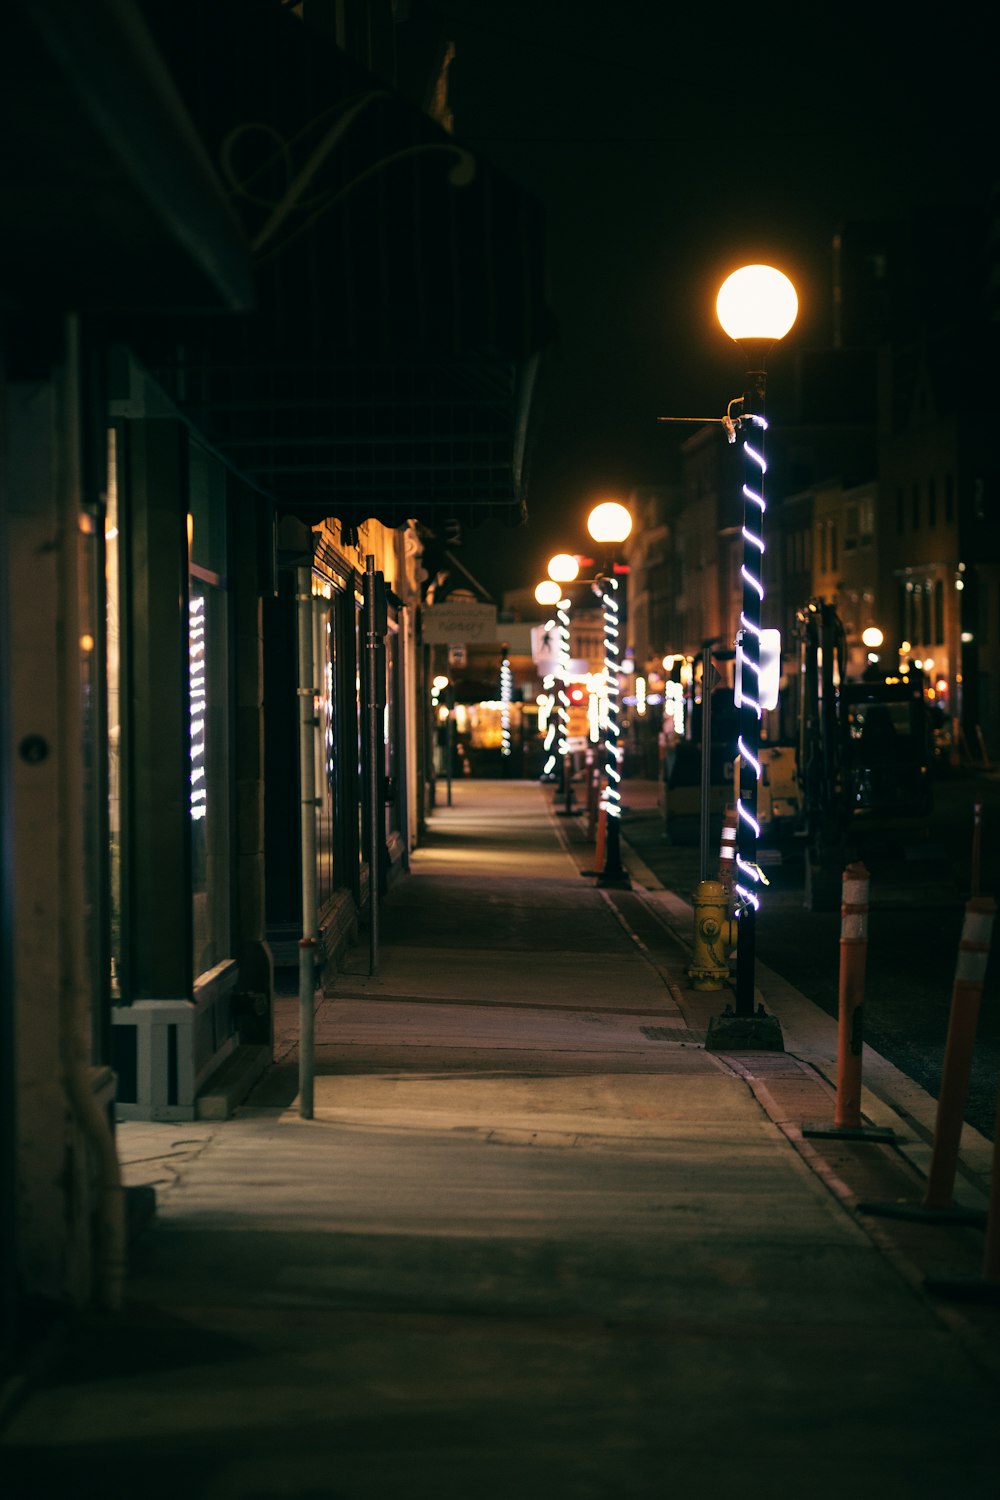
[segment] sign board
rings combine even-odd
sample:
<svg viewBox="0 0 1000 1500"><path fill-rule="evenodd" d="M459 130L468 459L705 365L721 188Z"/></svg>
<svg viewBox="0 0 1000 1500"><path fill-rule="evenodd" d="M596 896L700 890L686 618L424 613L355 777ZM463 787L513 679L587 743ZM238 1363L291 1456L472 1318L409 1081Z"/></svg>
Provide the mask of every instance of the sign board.
<svg viewBox="0 0 1000 1500"><path fill-rule="evenodd" d="M464 668L468 666L468 654L466 646L462 645L449 645L447 656L448 665L453 667Z"/></svg>
<svg viewBox="0 0 1000 1500"><path fill-rule="evenodd" d="M589 709L587 705L571 705L568 712L567 729L568 738L588 740L589 735Z"/></svg>
<svg viewBox="0 0 1000 1500"><path fill-rule="evenodd" d="M576 752L585 751L589 748L590 744L589 738L585 735L572 735L567 737L566 744L567 751L571 753Z"/></svg>
<svg viewBox="0 0 1000 1500"><path fill-rule="evenodd" d="M759 654L759 675L761 708L772 711L777 706L779 690L781 653L780 632L774 628L760 631ZM743 654L741 645L738 641L736 652L734 702L738 709L742 703L742 691Z"/></svg>
<svg viewBox="0 0 1000 1500"><path fill-rule="evenodd" d="M538 674L543 677L551 673L555 673L559 664L555 626L535 625L530 629L531 652Z"/></svg>
<svg viewBox="0 0 1000 1500"><path fill-rule="evenodd" d="M425 643L449 645L482 642L495 643L497 636L497 606L472 601L462 600L445 602L422 609L422 637Z"/></svg>

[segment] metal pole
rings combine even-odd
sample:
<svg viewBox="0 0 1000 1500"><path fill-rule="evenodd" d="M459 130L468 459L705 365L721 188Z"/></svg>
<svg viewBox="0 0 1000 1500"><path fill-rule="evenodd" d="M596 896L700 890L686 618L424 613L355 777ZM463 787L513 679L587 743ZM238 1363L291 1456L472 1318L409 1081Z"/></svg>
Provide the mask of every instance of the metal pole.
<svg viewBox="0 0 1000 1500"><path fill-rule="evenodd" d="M316 727L313 646L313 612L310 568L300 567L296 571L299 732L301 886L302 892L302 936L299 943L299 1110L302 1119L313 1119L315 1058L314 1039L315 959L317 940L316 895L316 839L315 738Z"/></svg>
<svg viewBox="0 0 1000 1500"><path fill-rule="evenodd" d="M702 650L702 744L701 767L700 877L702 883L710 878L709 869L711 771L711 748L712 744L710 676L712 669L710 643L704 642Z"/></svg>
<svg viewBox="0 0 1000 1500"><path fill-rule="evenodd" d="M447 806L452 807L452 768L454 748L454 731L453 708L449 702L447 709L446 734L446 768Z"/></svg>
<svg viewBox="0 0 1000 1500"><path fill-rule="evenodd" d="M763 454L765 374L762 369L748 372L741 421L744 468L743 587L740 637L742 662L740 680L740 764L735 882L737 894L738 929L735 1015L750 1018L755 1014L755 967L757 892L757 800L761 709L759 679L763 536Z"/></svg>
<svg viewBox="0 0 1000 1500"><path fill-rule="evenodd" d="M383 642L377 627L376 612L376 581L373 555L367 555L363 587L366 632L368 761L369 784L369 974L374 975L377 971L379 931L379 888L381 853L384 831L379 825L384 819L384 802L381 771L381 730L379 722L381 694L378 679L380 648Z"/></svg>

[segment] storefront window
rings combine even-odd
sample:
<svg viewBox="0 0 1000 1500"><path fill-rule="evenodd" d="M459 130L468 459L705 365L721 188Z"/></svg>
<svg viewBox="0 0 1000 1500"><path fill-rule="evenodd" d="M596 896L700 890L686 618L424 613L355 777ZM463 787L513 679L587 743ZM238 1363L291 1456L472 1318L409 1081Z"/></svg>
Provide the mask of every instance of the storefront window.
<svg viewBox="0 0 1000 1500"><path fill-rule="evenodd" d="M337 809L337 645L334 611L330 595L330 585L316 585L322 590L314 599L314 670L317 687L315 706L317 729L314 741L315 759L317 901L320 911L333 896L336 876L335 844Z"/></svg>
<svg viewBox="0 0 1000 1500"><path fill-rule="evenodd" d="M225 473L220 463L194 442L190 449L189 534L189 691L190 719L193 942L195 976L206 971L230 955L230 783L228 650L228 606L226 576L226 502Z"/></svg>
<svg viewBox="0 0 1000 1500"><path fill-rule="evenodd" d="M108 470L105 524L106 657L107 691L110 936L111 994L117 1000L120 996L122 924L121 709L121 628L119 454L118 434L113 428L108 431Z"/></svg>
<svg viewBox="0 0 1000 1500"><path fill-rule="evenodd" d="M400 800L397 793L400 775L398 744L398 726L401 707L398 702L399 660L400 638L396 629L391 625L386 642L386 704L384 717L385 822L385 833L387 837L400 827Z"/></svg>

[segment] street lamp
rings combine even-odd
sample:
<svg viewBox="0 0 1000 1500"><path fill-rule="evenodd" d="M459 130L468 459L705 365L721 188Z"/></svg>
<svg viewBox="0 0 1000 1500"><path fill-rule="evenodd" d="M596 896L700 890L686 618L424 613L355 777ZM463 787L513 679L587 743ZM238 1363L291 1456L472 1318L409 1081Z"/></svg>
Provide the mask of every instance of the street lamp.
<svg viewBox="0 0 1000 1500"><path fill-rule="evenodd" d="M535 588L534 595L536 602L544 606L551 606L557 604L561 596L562 592L559 584L552 580L547 579L539 583Z"/></svg>
<svg viewBox="0 0 1000 1500"><path fill-rule="evenodd" d="M632 517L626 506L614 501L606 501L597 505L589 514L587 524L589 535L604 549L604 565L595 585L601 598L604 630L604 667L606 684L605 777L603 804L605 815L605 860L603 869L598 875L598 884L628 884L628 876L621 863L620 842L621 795L619 697L620 653L620 619L617 578L614 569L613 550L626 540L632 530Z"/></svg>
<svg viewBox="0 0 1000 1500"><path fill-rule="evenodd" d="M716 312L724 331L743 348L747 362L745 390L729 435L734 441L738 429L742 441L744 517L743 525L742 604L739 627L739 793L737 801L737 842L734 884L738 928L735 1014L743 1025L755 1015L755 938L760 886L764 883L756 855L760 829L757 819L757 790L762 768L759 760L761 704L761 618L764 593L762 579L765 460L764 456L766 357L771 347L791 329L799 306L793 285L783 273L773 267L755 264L742 267L727 278L717 295Z"/></svg>
<svg viewBox="0 0 1000 1500"><path fill-rule="evenodd" d="M549 579L559 584L571 582L578 578L580 565L579 561L575 556L565 553L558 553L551 558L547 566L547 571Z"/></svg>

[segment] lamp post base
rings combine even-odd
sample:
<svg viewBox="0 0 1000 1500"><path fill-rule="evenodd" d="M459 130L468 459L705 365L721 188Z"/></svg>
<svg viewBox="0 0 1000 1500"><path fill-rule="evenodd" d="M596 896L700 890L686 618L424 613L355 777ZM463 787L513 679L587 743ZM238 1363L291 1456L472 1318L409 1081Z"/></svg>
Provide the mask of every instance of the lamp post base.
<svg viewBox="0 0 1000 1500"><path fill-rule="evenodd" d="M780 1052L785 1051L780 1023L777 1018L766 1014L761 1005L756 1014L749 1016L736 1015L731 1009L710 1019L705 1044L706 1051L719 1052L753 1050Z"/></svg>

